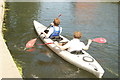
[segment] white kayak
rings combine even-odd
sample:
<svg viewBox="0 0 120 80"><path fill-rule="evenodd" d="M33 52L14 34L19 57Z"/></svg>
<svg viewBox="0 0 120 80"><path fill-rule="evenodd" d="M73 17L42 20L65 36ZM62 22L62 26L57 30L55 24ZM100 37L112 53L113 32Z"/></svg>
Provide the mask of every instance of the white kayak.
<svg viewBox="0 0 120 80"><path fill-rule="evenodd" d="M82 54L72 54L69 52L65 50L62 50L59 48L54 44L47 44L48 47L58 55L65 60L79 68L83 69L93 74L98 78L102 78L103 74L104 74L104 70L103 69L100 65L90 54L83 50L82 49ZM40 35L41 31L42 33L45 29L46 30L47 27L38 22L34 20L33 22L34 22L35 29L38 34L38 36L39 34L41 39L44 43L51 43L54 41L49 38L44 38L44 35ZM69 41L68 39L64 37L60 35L60 37L61 37L64 39L60 42L64 42Z"/></svg>

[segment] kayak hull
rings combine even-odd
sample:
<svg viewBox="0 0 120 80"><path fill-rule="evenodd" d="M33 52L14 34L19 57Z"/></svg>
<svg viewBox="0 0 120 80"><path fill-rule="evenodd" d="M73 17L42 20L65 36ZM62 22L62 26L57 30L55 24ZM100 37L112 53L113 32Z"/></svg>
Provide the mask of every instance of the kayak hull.
<svg viewBox="0 0 120 80"><path fill-rule="evenodd" d="M88 53L86 51L82 50L82 54L72 54L69 52L65 50L62 50L59 48L54 44L47 44L47 46L59 56L65 60L66 61L74 65L79 68L83 69L93 74L98 78L102 78L102 77L104 73L104 71L100 64ZM44 31L47 27L38 22L34 20L33 22L35 27L35 29L38 34L39 35L40 35L40 39L45 43L54 43L52 42L54 41L49 38L44 38L44 35L41 35L39 34ZM68 39L61 35L59 36L63 38L64 39L60 42L65 42L70 41Z"/></svg>

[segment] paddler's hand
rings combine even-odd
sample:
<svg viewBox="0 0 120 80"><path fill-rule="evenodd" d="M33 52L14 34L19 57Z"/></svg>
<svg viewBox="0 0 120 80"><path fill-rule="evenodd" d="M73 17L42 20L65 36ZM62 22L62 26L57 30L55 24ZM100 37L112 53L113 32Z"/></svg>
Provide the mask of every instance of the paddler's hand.
<svg viewBox="0 0 120 80"><path fill-rule="evenodd" d="M55 40L54 44L59 47L60 46L58 42L56 41Z"/></svg>
<svg viewBox="0 0 120 80"><path fill-rule="evenodd" d="M53 21L50 25L54 25Z"/></svg>
<svg viewBox="0 0 120 80"><path fill-rule="evenodd" d="M58 45L58 42L56 41L53 43L56 45Z"/></svg>
<svg viewBox="0 0 120 80"><path fill-rule="evenodd" d="M91 39L88 39L88 43L89 45L93 42L92 41Z"/></svg>

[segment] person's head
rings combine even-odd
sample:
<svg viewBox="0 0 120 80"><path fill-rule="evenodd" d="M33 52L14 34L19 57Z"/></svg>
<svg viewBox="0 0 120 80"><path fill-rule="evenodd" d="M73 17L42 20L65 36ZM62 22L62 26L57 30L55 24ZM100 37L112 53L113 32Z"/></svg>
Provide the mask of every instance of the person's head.
<svg viewBox="0 0 120 80"><path fill-rule="evenodd" d="M60 23L60 19L59 18L55 18L53 22L55 26L58 26Z"/></svg>
<svg viewBox="0 0 120 80"><path fill-rule="evenodd" d="M82 33L80 32L74 32L74 38L80 39L82 37Z"/></svg>

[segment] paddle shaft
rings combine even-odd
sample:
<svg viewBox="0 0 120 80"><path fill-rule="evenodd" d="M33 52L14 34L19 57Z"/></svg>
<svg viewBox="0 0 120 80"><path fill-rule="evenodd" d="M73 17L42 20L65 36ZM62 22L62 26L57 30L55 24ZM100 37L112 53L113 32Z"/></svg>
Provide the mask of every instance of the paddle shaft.
<svg viewBox="0 0 120 80"><path fill-rule="evenodd" d="M37 37L36 39L40 38L38 37L43 33L40 33ZM50 25L44 30L46 30L52 25ZM59 18L61 15L61 14L57 17Z"/></svg>
<svg viewBox="0 0 120 80"><path fill-rule="evenodd" d="M50 42L50 43L38 44L36 45L45 45L50 44L54 44L54 42ZM61 43L67 43L69 41L65 42L58 42Z"/></svg>
<svg viewBox="0 0 120 80"><path fill-rule="evenodd" d="M104 38L94 38L96 39L92 39L92 41L99 43L106 43L108 41ZM50 43L38 44L36 45L45 45L50 44L54 44L54 42L50 42ZM35 44L30 44L33 46L31 46L28 44L27 43L28 47L26 45L26 48L30 48L33 47L31 48L35 47L33 45ZM34 49L31 49L28 51L32 51ZM59 42L62 43L67 43L65 42ZM36 39L35 38L35 40L36 40ZM34 40L33 39L33 41L34 41Z"/></svg>
<svg viewBox="0 0 120 80"><path fill-rule="evenodd" d="M51 44L55 44L51 42L52 43L50 43L38 44L36 45L42 45Z"/></svg>
<svg viewBox="0 0 120 80"><path fill-rule="evenodd" d="M94 39L91 40L98 43L106 43L105 38L96 38ZM50 44L54 44L54 42L50 42L50 43L38 44L36 45L43 45ZM65 42L61 42L59 43L63 43ZM103 41L101 41L102 39ZM105 40L103 40L103 39L104 39Z"/></svg>
<svg viewBox="0 0 120 80"><path fill-rule="evenodd" d="M40 33L36 38L31 40L27 42L26 47L27 48L34 47L34 45L36 42L36 41L42 33ZM44 30L46 30L51 26L49 26ZM57 17L59 18L61 15L61 14Z"/></svg>

